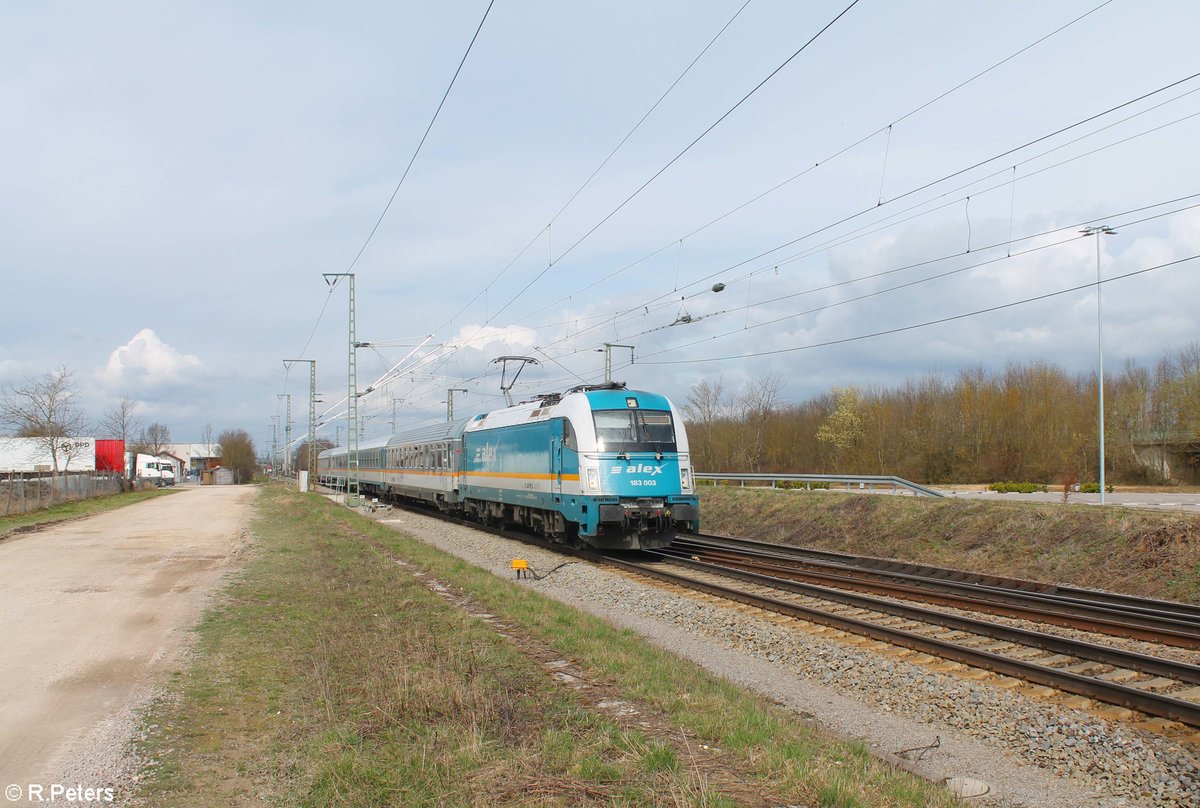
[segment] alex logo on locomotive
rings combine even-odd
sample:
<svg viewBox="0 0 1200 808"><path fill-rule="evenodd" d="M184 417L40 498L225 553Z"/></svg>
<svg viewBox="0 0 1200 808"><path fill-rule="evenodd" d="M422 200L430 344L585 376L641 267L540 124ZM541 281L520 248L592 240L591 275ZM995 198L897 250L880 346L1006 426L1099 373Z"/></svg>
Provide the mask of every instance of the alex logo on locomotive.
<svg viewBox="0 0 1200 808"><path fill-rule="evenodd" d="M628 466L613 465L610 469L610 474L614 475L625 474L644 474L654 476L662 473L663 469L662 465L656 466L645 464L636 464Z"/></svg>

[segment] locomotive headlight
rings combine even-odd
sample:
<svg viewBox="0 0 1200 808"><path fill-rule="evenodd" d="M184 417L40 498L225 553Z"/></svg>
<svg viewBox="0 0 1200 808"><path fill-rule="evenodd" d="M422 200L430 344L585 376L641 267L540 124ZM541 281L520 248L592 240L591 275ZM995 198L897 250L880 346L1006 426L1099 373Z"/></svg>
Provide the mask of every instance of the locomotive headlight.
<svg viewBox="0 0 1200 808"><path fill-rule="evenodd" d="M689 468L680 466L681 489L686 490L690 490L692 487L691 477Z"/></svg>
<svg viewBox="0 0 1200 808"><path fill-rule="evenodd" d="M599 474L599 470L595 468L586 468L586 481L588 490L599 492L600 488Z"/></svg>

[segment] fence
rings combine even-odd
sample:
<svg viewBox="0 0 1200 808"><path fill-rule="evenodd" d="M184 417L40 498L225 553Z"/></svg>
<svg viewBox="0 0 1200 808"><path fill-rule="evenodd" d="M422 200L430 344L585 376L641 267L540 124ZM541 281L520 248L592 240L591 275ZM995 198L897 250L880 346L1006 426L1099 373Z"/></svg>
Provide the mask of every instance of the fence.
<svg viewBox="0 0 1200 808"><path fill-rule="evenodd" d="M768 486L775 489L778 483L786 483L788 487L827 488L834 484L845 486L846 490L851 490L856 487L863 490L874 491L878 488L890 489L894 493L902 489L916 495L943 497L944 494L919 484L893 476L863 475L785 474L748 473L737 474L695 473L694 478L699 482L710 482L714 484L736 482L743 488L748 483L752 486Z"/></svg>
<svg viewBox="0 0 1200 808"><path fill-rule="evenodd" d="M121 474L107 474L91 472L61 474L57 478L49 473L29 474L13 474L0 477L0 515L22 514L44 509L65 502L119 493L127 485Z"/></svg>

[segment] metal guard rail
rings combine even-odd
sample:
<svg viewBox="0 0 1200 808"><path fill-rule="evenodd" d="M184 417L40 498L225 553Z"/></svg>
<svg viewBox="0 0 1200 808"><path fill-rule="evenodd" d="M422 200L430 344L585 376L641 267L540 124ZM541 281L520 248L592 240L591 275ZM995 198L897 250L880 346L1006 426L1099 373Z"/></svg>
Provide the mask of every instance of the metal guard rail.
<svg viewBox="0 0 1200 808"><path fill-rule="evenodd" d="M760 483L769 482L771 488L775 488L777 482L789 482L833 484L858 485L870 489L876 486L907 489L917 495L944 498L944 494L922 485L894 476L870 475L781 474L759 473L724 474L712 473L695 473L694 478L699 481L731 481L738 482L743 486L748 482Z"/></svg>

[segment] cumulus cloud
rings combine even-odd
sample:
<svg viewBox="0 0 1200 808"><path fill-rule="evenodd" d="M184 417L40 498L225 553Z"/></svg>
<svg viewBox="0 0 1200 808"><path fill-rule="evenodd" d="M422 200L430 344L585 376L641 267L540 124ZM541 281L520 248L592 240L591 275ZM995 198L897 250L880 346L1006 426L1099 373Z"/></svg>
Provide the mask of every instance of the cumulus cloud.
<svg viewBox="0 0 1200 808"><path fill-rule="evenodd" d="M451 342L458 347L484 352L526 350L535 344L536 332L532 329L519 326L512 326L501 328L490 326L467 325L459 330Z"/></svg>
<svg viewBox="0 0 1200 808"><path fill-rule="evenodd" d="M102 383L111 388L131 392L140 392L191 381L203 370L203 364L198 357L182 353L161 340L151 328L144 328L136 334L125 344L112 351L105 367L98 375Z"/></svg>

